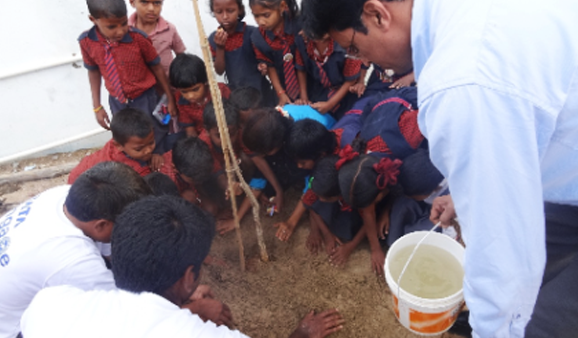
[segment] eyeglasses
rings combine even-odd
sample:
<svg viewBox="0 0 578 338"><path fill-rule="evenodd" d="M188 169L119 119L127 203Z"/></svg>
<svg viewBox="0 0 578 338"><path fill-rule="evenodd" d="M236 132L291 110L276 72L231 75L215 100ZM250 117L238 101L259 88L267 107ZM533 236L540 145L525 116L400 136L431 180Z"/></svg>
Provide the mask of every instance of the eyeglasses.
<svg viewBox="0 0 578 338"><path fill-rule="evenodd" d="M356 31L354 28L351 40L348 48L347 49L347 53L350 58L359 58L359 49L355 46L354 42Z"/></svg>

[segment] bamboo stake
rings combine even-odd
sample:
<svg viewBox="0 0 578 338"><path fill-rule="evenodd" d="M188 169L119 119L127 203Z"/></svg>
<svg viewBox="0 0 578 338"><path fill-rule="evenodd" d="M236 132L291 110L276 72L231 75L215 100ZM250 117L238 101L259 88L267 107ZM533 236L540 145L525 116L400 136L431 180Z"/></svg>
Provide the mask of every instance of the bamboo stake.
<svg viewBox="0 0 578 338"><path fill-rule="evenodd" d="M214 74L214 68L213 61L207 37L203 27L197 0L192 0L201 47L208 77L211 94L219 129L225 161L228 184L228 188L234 216L235 228L239 245L239 250L241 265L241 270L245 271L245 265L244 248L240 228L234 188L234 179L233 174L235 174L245 194L250 198L256 230L261 259L265 262L269 260L263 236L259 213L259 205L250 188L243 178L235 156L230 138L222 104L222 97L216 80Z"/></svg>

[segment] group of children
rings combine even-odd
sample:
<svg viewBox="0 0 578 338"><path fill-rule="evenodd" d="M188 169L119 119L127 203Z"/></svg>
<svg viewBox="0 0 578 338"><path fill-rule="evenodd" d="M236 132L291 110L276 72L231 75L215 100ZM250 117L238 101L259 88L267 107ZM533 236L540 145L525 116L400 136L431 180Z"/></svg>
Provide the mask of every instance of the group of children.
<svg viewBox="0 0 578 338"><path fill-rule="evenodd" d="M356 246L366 237L370 243L373 271L382 273L385 254L382 247L409 231L428 228L430 194L448 193L444 179L430 162L426 143L417 126L417 91L413 85L413 73L389 75L375 65L371 75L366 77L367 67L352 52L342 48L328 36L315 40L304 35L300 28L297 2L293 0L250 0L249 5L258 27L250 26L243 21L246 15L243 0L209 0L209 6L220 27L208 37L216 74L225 75L226 83L219 83L227 126L236 158L255 196L271 210L271 215L283 208L285 191L291 187L305 187L302 198L288 220L276 224L278 239L287 241L303 215L308 209L311 229L306 245L313 254L324 247L332 262L342 266ZM241 219L251 208L250 199L236 188L237 196L229 196L221 141L204 61L197 56L184 53L185 47L175 28L160 15L163 1L130 0L136 12L128 19L124 0L87 0L91 19L95 26L80 36L79 41L90 81L95 114L99 123L112 131L113 138L100 150L84 159L71 173L68 183L73 183L79 175L99 162L114 161L125 163L134 169L159 191L177 192L180 196L210 212L217 218L217 231L222 235L235 228L227 200L231 198L243 199L238 212ZM101 77L110 95L111 121L100 101ZM152 116L160 109L172 117L168 123Z"/></svg>

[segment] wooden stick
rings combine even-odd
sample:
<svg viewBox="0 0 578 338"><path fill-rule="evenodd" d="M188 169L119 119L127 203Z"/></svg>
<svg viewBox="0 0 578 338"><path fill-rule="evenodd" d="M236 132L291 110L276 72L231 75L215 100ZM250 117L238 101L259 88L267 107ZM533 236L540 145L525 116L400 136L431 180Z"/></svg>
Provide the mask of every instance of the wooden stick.
<svg viewBox="0 0 578 338"><path fill-rule="evenodd" d="M74 168L78 165L78 161L73 163L68 163L57 166L40 169L34 169L29 171L25 171L4 175L0 175L0 185L8 183L20 183L25 182L45 179L52 178L63 175L67 174Z"/></svg>
<svg viewBox="0 0 578 338"><path fill-rule="evenodd" d="M193 0L193 6L195 14L199 38L204 59L213 103L221 139L223 152L225 159L226 172L229 186L228 188L234 216L235 227L237 235L241 265L241 270L245 271L245 265L244 248L240 228L235 195L234 182L234 173L236 175L240 185L250 199L252 204L254 217L256 225L258 241L261 252L261 258L264 262L269 260L262 234L262 229L259 214L259 205L250 188L243 178L235 156L229 134L223 107L221 94L214 73L213 61L207 37L203 27L197 0Z"/></svg>

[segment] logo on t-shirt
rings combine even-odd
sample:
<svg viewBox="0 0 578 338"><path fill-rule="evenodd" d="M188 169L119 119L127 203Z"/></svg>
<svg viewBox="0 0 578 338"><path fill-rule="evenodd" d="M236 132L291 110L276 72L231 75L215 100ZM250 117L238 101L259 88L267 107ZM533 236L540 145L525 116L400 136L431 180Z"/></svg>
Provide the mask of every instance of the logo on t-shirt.
<svg viewBox="0 0 578 338"><path fill-rule="evenodd" d="M11 243L11 239L8 235L10 230L17 227L25 221L31 209L31 206L36 198L36 196L11 211L2 218L0 220L0 266L4 267L8 265L10 261L10 257L7 252L9 247Z"/></svg>

